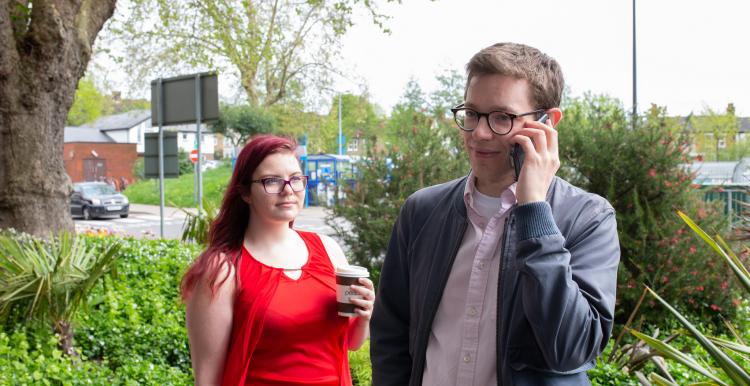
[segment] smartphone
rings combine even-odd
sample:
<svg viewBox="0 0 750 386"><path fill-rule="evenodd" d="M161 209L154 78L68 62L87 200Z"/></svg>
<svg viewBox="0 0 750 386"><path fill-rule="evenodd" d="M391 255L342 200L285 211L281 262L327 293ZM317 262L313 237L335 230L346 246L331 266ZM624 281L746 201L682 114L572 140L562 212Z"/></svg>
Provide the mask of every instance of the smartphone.
<svg viewBox="0 0 750 386"><path fill-rule="evenodd" d="M519 144L515 144L511 150L511 162L514 168L515 177L515 181L518 181L524 159L524 154L523 150ZM536 121L544 123L550 117L545 113Z"/></svg>

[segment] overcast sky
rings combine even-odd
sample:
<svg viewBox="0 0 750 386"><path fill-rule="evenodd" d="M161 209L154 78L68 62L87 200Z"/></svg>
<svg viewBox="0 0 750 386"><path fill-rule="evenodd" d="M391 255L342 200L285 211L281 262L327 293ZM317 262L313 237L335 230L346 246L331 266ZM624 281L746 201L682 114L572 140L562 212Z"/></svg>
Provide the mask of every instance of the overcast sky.
<svg viewBox="0 0 750 386"><path fill-rule="evenodd" d="M384 35L365 17L345 36L341 66L349 69L353 78L361 78L366 82L373 100L387 111L398 101L409 78L414 76L427 92L436 87L435 75L452 68L463 71L466 62L479 49L500 41L520 42L536 47L560 61L567 84L575 97L587 91L607 94L619 98L628 110L632 105L632 2L628 0L527 0L505 1L451 0L403 0L403 4L386 5L381 9L394 17L388 23L392 35ZM733 102L739 115L750 116L750 81L747 76L750 66L750 2L745 0L684 1L670 0L640 0L636 3L637 45L638 103L641 111L653 103L667 107L670 115L700 113L706 106L723 112L729 102ZM336 86L343 91L356 88L345 81Z"/></svg>

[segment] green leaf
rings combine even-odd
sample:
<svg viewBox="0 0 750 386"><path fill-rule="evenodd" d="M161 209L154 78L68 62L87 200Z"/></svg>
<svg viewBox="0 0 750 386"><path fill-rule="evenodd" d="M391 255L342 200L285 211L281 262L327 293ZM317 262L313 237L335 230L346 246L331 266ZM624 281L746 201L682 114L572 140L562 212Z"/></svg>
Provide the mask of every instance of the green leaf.
<svg viewBox="0 0 750 386"><path fill-rule="evenodd" d="M634 330L630 330L630 333L643 341L656 350L665 357L676 361L688 367L717 382L721 385L727 385L722 381L714 374L700 365L697 361L690 356L683 353L670 345L652 337ZM666 378L665 381L669 382Z"/></svg>
<svg viewBox="0 0 750 386"><path fill-rule="evenodd" d="M695 339L701 344L717 363L725 372L729 378L739 385L750 385L750 375L707 338L680 313L664 300L654 291L646 287L652 296L653 296L677 318L690 332Z"/></svg>
<svg viewBox="0 0 750 386"><path fill-rule="evenodd" d="M678 210L678 214L693 231L718 253L728 264L737 277L740 282L745 288L745 289L750 295L750 275L747 274L747 271L737 259L736 261L741 264L736 264L734 259L727 254L715 240L714 240L684 213Z"/></svg>
<svg viewBox="0 0 750 386"><path fill-rule="evenodd" d="M651 373L649 378L654 385L659 386L679 386L656 373Z"/></svg>

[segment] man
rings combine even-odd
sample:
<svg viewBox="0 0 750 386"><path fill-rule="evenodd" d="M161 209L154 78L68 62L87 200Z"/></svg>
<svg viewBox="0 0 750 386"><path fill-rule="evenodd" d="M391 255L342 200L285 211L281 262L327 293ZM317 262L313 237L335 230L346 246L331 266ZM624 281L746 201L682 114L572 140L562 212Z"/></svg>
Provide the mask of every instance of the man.
<svg viewBox="0 0 750 386"><path fill-rule="evenodd" d="M614 210L605 199L581 190L554 176L559 168L557 124L562 118L560 103L564 81L557 61L529 46L503 42L481 50L468 62L465 102L452 110L462 134L472 169L467 177L417 191L407 199L395 224L383 266L371 327L371 353L374 385L534 385L590 385L586 374L608 342L613 322L619 249ZM514 144L519 144L525 155L517 182L510 154Z"/></svg>

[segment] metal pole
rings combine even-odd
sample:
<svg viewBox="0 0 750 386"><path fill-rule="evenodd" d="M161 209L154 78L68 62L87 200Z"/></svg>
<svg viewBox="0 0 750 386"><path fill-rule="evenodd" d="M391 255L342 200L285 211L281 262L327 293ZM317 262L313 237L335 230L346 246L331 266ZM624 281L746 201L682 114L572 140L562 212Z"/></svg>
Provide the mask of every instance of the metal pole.
<svg viewBox="0 0 750 386"><path fill-rule="evenodd" d="M734 218L733 210L733 198L732 196L733 190L729 189L730 190L727 190L728 197L727 202L727 215L729 220L728 223L728 230L731 231L733 226L733 216Z"/></svg>
<svg viewBox="0 0 750 386"><path fill-rule="evenodd" d="M633 93L632 98L633 96L632 119L633 129L635 129L636 119L638 115L637 106L637 79L636 44L636 0L632 0L633 15L632 20L633 24L632 27L632 31L633 35L632 42L633 56L632 54L633 66L633 82L632 80Z"/></svg>
<svg viewBox="0 0 750 386"><path fill-rule="evenodd" d="M196 165L197 167L197 188L199 213L202 213L202 185L201 162L202 155L201 146L201 120L202 122L201 112L202 108L201 103L202 98L201 93L201 75L196 73L195 85L196 103L196 131L198 158Z"/></svg>
<svg viewBox="0 0 750 386"><path fill-rule="evenodd" d="M343 145L342 124L342 96L340 93L339 96L338 119L339 136L338 139L338 153L339 155L343 155Z"/></svg>
<svg viewBox="0 0 750 386"><path fill-rule="evenodd" d="M157 99L157 110L159 129L159 136L158 143L159 151L158 155L159 159L159 173L160 195L160 237L164 239L164 205L165 199L164 190L164 157L163 134L163 95L162 78L158 78Z"/></svg>

